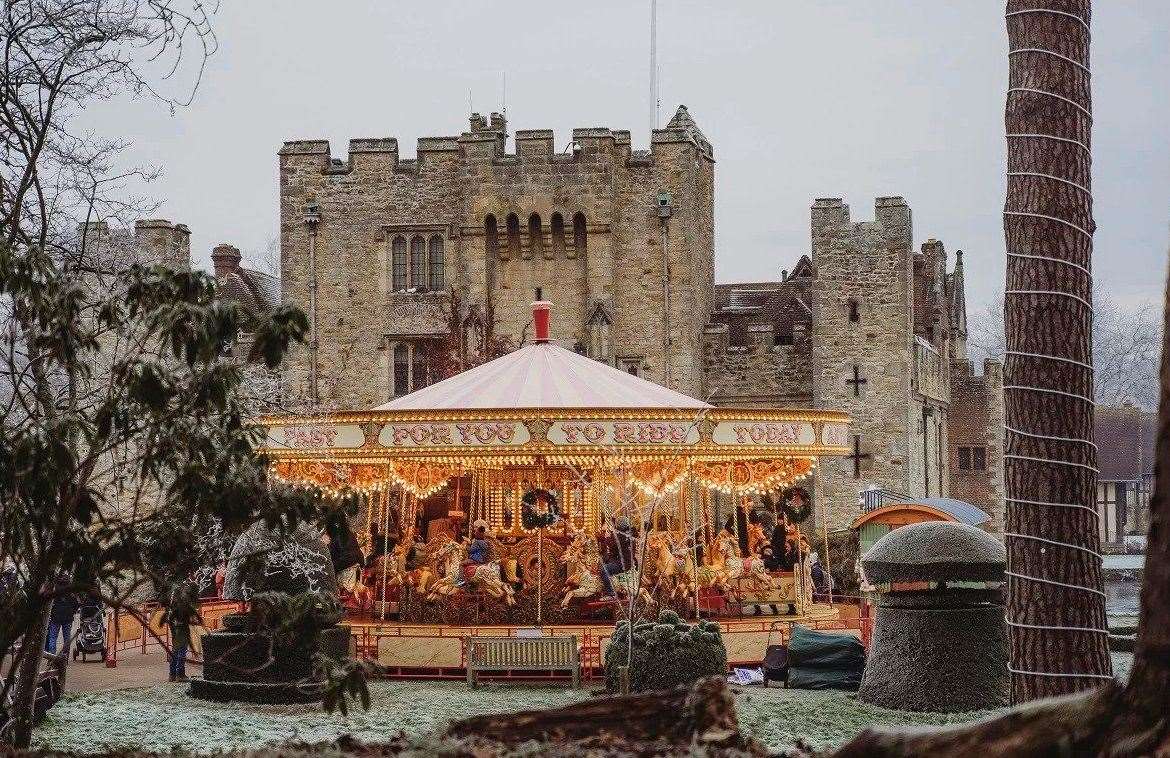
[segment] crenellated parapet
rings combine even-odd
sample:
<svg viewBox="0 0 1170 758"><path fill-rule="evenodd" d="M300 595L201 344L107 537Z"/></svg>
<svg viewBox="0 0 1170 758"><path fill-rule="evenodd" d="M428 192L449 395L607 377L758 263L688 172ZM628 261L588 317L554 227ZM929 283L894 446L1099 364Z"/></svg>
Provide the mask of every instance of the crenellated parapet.
<svg viewBox="0 0 1170 758"><path fill-rule="evenodd" d="M634 169L654 166L656 161L677 152L680 147L710 160L714 158L711 145L683 107L665 128L652 130L650 151L632 151L630 131L605 127L576 128L568 145L558 151L553 129L518 129L513 136L515 152L506 152L507 122L501 114L493 113L489 120L475 112L470 119L470 129L457 136L419 137L416 144L416 159L400 158L398 141L395 137L355 138L350 140L346 158L333 157L329 140L297 140L285 142L278 152L282 164L294 163L315 167L325 174L347 174L364 166L378 166L394 172L414 172L429 159L444 154L457 154L461 162L524 167L601 161Z"/></svg>
<svg viewBox="0 0 1170 758"><path fill-rule="evenodd" d="M731 345L729 324L713 323L705 327L703 345L703 366L709 392L714 404L775 404L778 400L793 403L812 400L811 344L804 330L789 344L776 344L773 324L753 324L748 327L748 345Z"/></svg>

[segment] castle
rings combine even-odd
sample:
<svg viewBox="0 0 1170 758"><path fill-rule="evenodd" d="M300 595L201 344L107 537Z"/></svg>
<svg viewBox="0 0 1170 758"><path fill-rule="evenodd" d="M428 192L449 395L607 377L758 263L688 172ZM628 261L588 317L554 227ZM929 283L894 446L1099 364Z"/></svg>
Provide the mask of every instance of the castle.
<svg viewBox="0 0 1170 758"><path fill-rule="evenodd" d="M468 130L457 136L420 138L415 159L402 159L395 138L351 139L347 159L333 158L327 141L289 141L279 150L281 283L282 301L298 305L311 315L312 339L289 358L289 387L303 399L343 408L371 407L432 381L428 352L450 330L453 291L460 323L471 324L492 312L498 332L518 343L525 336L534 297L554 302L556 337L594 358L718 405L811 406L845 410L854 418L851 456L822 462L815 482L815 501L836 528L857 517L862 491L878 488L913 497L952 497L976 504L992 515L992 529L1002 529L1002 375L998 363L986 362L978 374L967 356L962 253L950 269L944 244L930 239L915 251L910 208L901 197L877 198L872 221L855 222L841 199L818 199L812 204L810 251L776 282L714 284L714 149L683 106L664 128L652 131L650 151L634 151L628 130L576 129L568 146L557 147L551 130L516 130L514 153L508 153L505 117L472 114ZM216 275L225 280L239 264L238 254L217 247Z"/></svg>

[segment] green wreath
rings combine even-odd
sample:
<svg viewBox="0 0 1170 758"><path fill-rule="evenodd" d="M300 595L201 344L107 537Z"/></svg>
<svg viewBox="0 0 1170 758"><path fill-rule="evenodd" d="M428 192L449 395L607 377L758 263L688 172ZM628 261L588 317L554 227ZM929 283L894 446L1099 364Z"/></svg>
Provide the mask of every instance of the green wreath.
<svg viewBox="0 0 1170 758"><path fill-rule="evenodd" d="M544 489L536 488L526 492L521 499L522 507L522 524L525 529L533 529L546 528L555 524L561 517L558 501L555 493ZM547 512L541 513L536 510L536 506L542 497L548 505Z"/></svg>

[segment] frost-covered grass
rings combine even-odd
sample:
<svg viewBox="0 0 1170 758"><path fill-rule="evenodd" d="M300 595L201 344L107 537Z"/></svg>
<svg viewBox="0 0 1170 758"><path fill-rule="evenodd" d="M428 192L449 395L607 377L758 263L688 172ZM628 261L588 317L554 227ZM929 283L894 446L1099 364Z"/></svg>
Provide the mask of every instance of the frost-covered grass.
<svg viewBox="0 0 1170 758"><path fill-rule="evenodd" d="M913 713L882 708L866 704L845 692L750 688L737 693L737 711L741 729L770 747L781 748L792 746L798 738L818 750L841 745L868 726L940 725L965 722L991 715L996 711L987 711L956 714Z"/></svg>
<svg viewBox="0 0 1170 758"><path fill-rule="evenodd" d="M308 742L330 741L347 732L364 741L384 740L401 732L420 736L443 728L452 719L483 713L565 705L589 697L588 692L560 687L486 686L472 692L463 682L394 682L372 683L373 709L352 711L348 719L326 713L316 706L267 706L211 703L187 697L182 687L163 685L148 688L65 696L35 733L36 746L87 752L120 747L162 751L174 747L200 752L253 747L293 740ZM910 714L867 706L842 693L751 688L736 695L739 718L746 731L775 748L792 745L797 735L818 746L840 744L868 724L934 724L973 718L981 714L950 717L934 714Z"/></svg>
<svg viewBox="0 0 1170 758"><path fill-rule="evenodd" d="M36 747L90 752L109 748L128 747L160 751L175 747L198 752L247 748L293 740L308 742L330 741L347 733L367 742L385 739L402 731L410 735L422 735L444 727L450 720L470 715L566 705L588 697L588 692L563 686L544 688L488 685L471 691L464 682L391 682L371 682L372 710L351 709L348 719L324 712L320 705L293 705L271 706L236 703L215 703L188 697L185 686L161 685L148 688L66 695L51 711L33 735Z"/></svg>
<svg viewBox="0 0 1170 758"><path fill-rule="evenodd" d="M462 682L426 682L382 681L371 683L372 708L369 712L356 708L347 719L312 705L271 706L211 703L186 696L184 686L164 685L135 689L67 695L53 708L34 736L36 747L92 752L114 747L161 751L176 747L195 752L250 748L293 740L308 743L330 741L345 733L368 742L383 741L402 732L415 737L443 729L450 720L478 714L567 705L590 697L589 692L560 686L540 687L489 684L472 691ZM840 745L867 726L934 725L962 722L986 716L990 711L961 714L919 714L884 709L861 703L847 693L752 687L737 691L737 712L743 730L773 748L789 747L799 738L817 749ZM1133 655L1113 654L1114 668L1119 677L1127 676Z"/></svg>

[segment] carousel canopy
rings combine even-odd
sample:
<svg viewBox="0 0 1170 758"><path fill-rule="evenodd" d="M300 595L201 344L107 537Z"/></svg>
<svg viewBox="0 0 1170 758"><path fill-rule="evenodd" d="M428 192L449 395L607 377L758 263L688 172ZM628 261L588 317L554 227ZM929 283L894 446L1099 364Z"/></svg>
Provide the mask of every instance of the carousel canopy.
<svg viewBox="0 0 1170 758"><path fill-rule="evenodd" d="M710 407L704 402L581 355L551 342L537 341L485 364L471 369L377 407L376 411L396 411L490 409L582 408L700 409Z"/></svg>
<svg viewBox="0 0 1170 758"><path fill-rule="evenodd" d="M392 481L423 497L467 471L571 466L594 470L645 465L653 471L630 472L630 478L658 491L676 486L691 475L726 491L759 492L810 474L819 455L841 455L849 452L849 416L829 410L719 408L567 350L549 340L549 303L534 303L535 341L519 350L369 410L333 413L317 417L270 417L260 420L266 431L263 449L282 478L336 488L371 489Z"/></svg>

